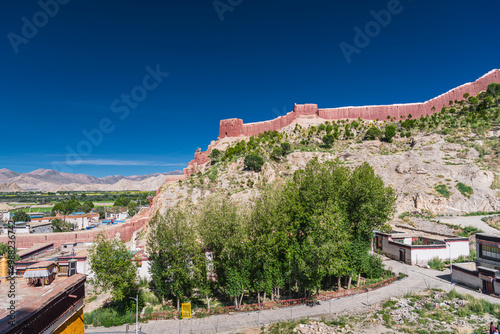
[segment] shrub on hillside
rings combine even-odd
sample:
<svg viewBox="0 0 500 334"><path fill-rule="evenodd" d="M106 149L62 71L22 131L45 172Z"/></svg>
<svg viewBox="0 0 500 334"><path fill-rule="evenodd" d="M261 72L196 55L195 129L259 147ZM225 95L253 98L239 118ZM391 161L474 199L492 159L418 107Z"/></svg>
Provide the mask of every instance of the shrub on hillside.
<svg viewBox="0 0 500 334"><path fill-rule="evenodd" d="M385 137L388 142L392 142L392 138L394 137L396 133L396 129L395 125L391 125L393 124L389 125L388 125L385 130Z"/></svg>
<svg viewBox="0 0 500 334"><path fill-rule="evenodd" d="M330 134L326 134L322 139L326 147L331 147L335 140L335 139L334 135Z"/></svg>
<svg viewBox="0 0 500 334"><path fill-rule="evenodd" d="M365 139L370 140L378 139L382 137L383 134L381 130L376 127L372 126L373 127L369 128L365 135Z"/></svg>
<svg viewBox="0 0 500 334"><path fill-rule="evenodd" d="M264 163L264 159L259 155L255 153L249 153L245 158L244 163L247 168L254 171L260 170L260 169Z"/></svg>
<svg viewBox="0 0 500 334"><path fill-rule="evenodd" d="M428 262L429 267L433 269L442 271L445 269L445 265L443 261L437 257L435 257L429 261Z"/></svg>
<svg viewBox="0 0 500 334"><path fill-rule="evenodd" d="M457 182L456 187L462 194L464 196L468 198L470 198L470 195L473 194L473 190L472 187L466 185L462 183L458 183Z"/></svg>
<svg viewBox="0 0 500 334"><path fill-rule="evenodd" d="M283 158L284 153L283 149L280 147L275 147L270 155L272 159L278 162L281 161L282 156Z"/></svg>
<svg viewBox="0 0 500 334"><path fill-rule="evenodd" d="M284 142L280 144L281 148L283 151L284 155L289 154L291 151L291 144L287 142Z"/></svg>
<svg viewBox="0 0 500 334"><path fill-rule="evenodd" d="M440 185L436 185L434 188L438 194L439 193L442 196L448 199L450 197L451 193L448 189L448 187L447 186L443 184L438 184Z"/></svg>
<svg viewBox="0 0 500 334"><path fill-rule="evenodd" d="M221 151L217 149L215 149L211 151L210 156L210 157L212 161L212 163L214 163L218 161L219 161L219 160L221 156Z"/></svg>

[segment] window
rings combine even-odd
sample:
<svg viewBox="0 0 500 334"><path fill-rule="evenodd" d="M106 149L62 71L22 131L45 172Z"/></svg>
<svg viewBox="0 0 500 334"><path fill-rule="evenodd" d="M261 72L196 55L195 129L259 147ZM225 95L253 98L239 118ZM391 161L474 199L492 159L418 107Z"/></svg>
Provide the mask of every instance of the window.
<svg viewBox="0 0 500 334"><path fill-rule="evenodd" d="M483 245L480 244L480 256L486 258L491 259L496 261L500 261L500 249L494 247Z"/></svg>

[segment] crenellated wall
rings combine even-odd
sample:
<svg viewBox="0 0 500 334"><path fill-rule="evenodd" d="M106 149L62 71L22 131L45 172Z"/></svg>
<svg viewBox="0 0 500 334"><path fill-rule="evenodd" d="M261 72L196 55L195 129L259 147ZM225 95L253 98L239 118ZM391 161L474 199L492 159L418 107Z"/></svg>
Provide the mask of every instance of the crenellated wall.
<svg viewBox="0 0 500 334"><path fill-rule="evenodd" d="M358 117L365 120L385 120L388 116L395 117L399 120L401 116L408 116L410 113L415 118L437 112L444 106L449 106L449 101L462 100L465 92L471 95L476 95L480 92L486 90L488 85L493 82L500 82L500 70L496 69L489 72L474 82L462 85L426 102L418 103L373 106L347 107L318 109L316 104L295 105L293 111L285 115L269 121L244 124L243 120L234 118L220 121L219 138L257 135L266 131L278 131L289 125L300 116L312 115L327 120L350 119L357 119ZM431 109L435 106L435 110Z"/></svg>
<svg viewBox="0 0 500 334"><path fill-rule="evenodd" d="M496 69L489 72L473 82L464 84L426 102L420 103L398 104L390 105L370 106L327 108L318 108L318 104L295 104L294 110L284 115L272 120L245 124L242 119L233 118L220 121L219 135L218 139L229 137L250 136L257 135L266 131L278 131L291 124L298 118L307 116L316 117L327 120L349 119L380 120L386 120L387 116L394 117L398 120L403 116L407 117L410 113L413 118L417 118L440 111L443 106L449 106L449 101L462 100L464 93L476 96L479 92L486 90L488 85L493 82L500 82L500 70ZM195 154L195 159L189 162L188 167L183 170L183 175L175 177L167 177L167 182L182 180L202 169L204 165L210 161L209 154L210 150L203 152L198 149ZM435 110L431 109L435 106Z"/></svg>
<svg viewBox="0 0 500 334"><path fill-rule="evenodd" d="M198 148L195 153L195 158L188 163L188 167L184 168L183 173L184 176L186 176L194 174L198 172L199 170L199 166L201 166L210 161L212 160L209 157L209 152L207 151L202 152L199 148Z"/></svg>

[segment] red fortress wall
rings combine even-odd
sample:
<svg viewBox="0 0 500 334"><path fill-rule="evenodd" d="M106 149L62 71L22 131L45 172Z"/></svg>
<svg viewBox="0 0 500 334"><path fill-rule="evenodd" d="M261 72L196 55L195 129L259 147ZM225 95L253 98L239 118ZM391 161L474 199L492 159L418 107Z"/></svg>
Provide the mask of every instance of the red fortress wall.
<svg viewBox="0 0 500 334"><path fill-rule="evenodd" d="M311 104L295 105L294 110L273 120L253 123L244 124L242 119L233 118L220 121L219 138L231 137L248 136L257 135L266 131L278 131L294 122L297 118L305 116L316 117L327 120L349 119L380 120L386 120L388 116L394 117L398 120L403 116L407 117L410 113L414 119L422 116L439 112L443 106L449 106L449 101L462 100L464 93L476 96L479 92L486 90L488 85L493 82L500 82L500 70L496 69L489 72L474 82L464 84L428 101L421 103L400 104L376 106L347 107L319 109L317 104ZM195 159L189 162L188 167L183 170L183 175L177 176L167 176L166 183L185 179L190 175L194 174L198 171L203 169L203 165L210 161L209 154L210 150L203 152L198 149L195 154ZM435 110L431 109L435 106Z"/></svg>
<svg viewBox="0 0 500 334"><path fill-rule="evenodd" d="M314 115L325 120L354 119L360 118L366 120L385 120L388 116L395 117L399 120L401 116L407 117L410 113L413 118L417 118L440 111L443 106L449 106L449 101L462 100L465 92L475 96L480 92L486 90L488 85L493 82L500 82L500 70L496 69L489 72L474 82L462 85L426 102L420 103L402 104L375 106L349 107L319 109L316 104L295 105L293 111L285 115L269 121L244 124L242 119L233 119L221 120L219 134L219 138L257 135L266 131L278 131L289 125L300 116L309 115ZM435 106L435 110L431 109Z"/></svg>

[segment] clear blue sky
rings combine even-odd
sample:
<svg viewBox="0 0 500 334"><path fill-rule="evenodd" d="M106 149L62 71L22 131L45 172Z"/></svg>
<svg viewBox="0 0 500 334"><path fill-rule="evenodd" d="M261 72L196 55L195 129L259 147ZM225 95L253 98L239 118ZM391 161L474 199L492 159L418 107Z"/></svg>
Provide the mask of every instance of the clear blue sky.
<svg viewBox="0 0 500 334"><path fill-rule="evenodd" d="M320 107L417 102L427 100L456 86L474 80L491 69L500 67L500 45L498 41L500 3L494 0L473 2L401 0L398 6L396 1L348 1L314 0L302 1L218 0L216 9L212 0L154 0L131 1L59 0L57 12L53 1L42 0L52 15L40 13L43 9L36 0L4 0L0 5L0 28L3 35L0 44L0 121L1 127L0 166L20 172L27 172L39 168L51 168L100 176L115 174L129 175L168 171L185 167L198 147L205 149L211 140L217 139L220 119L237 117L249 122L272 119L291 110L294 103L317 103ZM355 26L365 31L367 23L371 30L371 41L358 41L358 53L352 53L348 62L339 45L343 42L355 47ZM378 26L369 23L375 19L370 11L381 12L389 7L392 11L390 21ZM81 131L91 131L100 127L107 131L100 138L95 130L92 145ZM147 73L157 71L157 64L162 75L156 75L158 82ZM133 92L140 101L122 100Z"/></svg>

